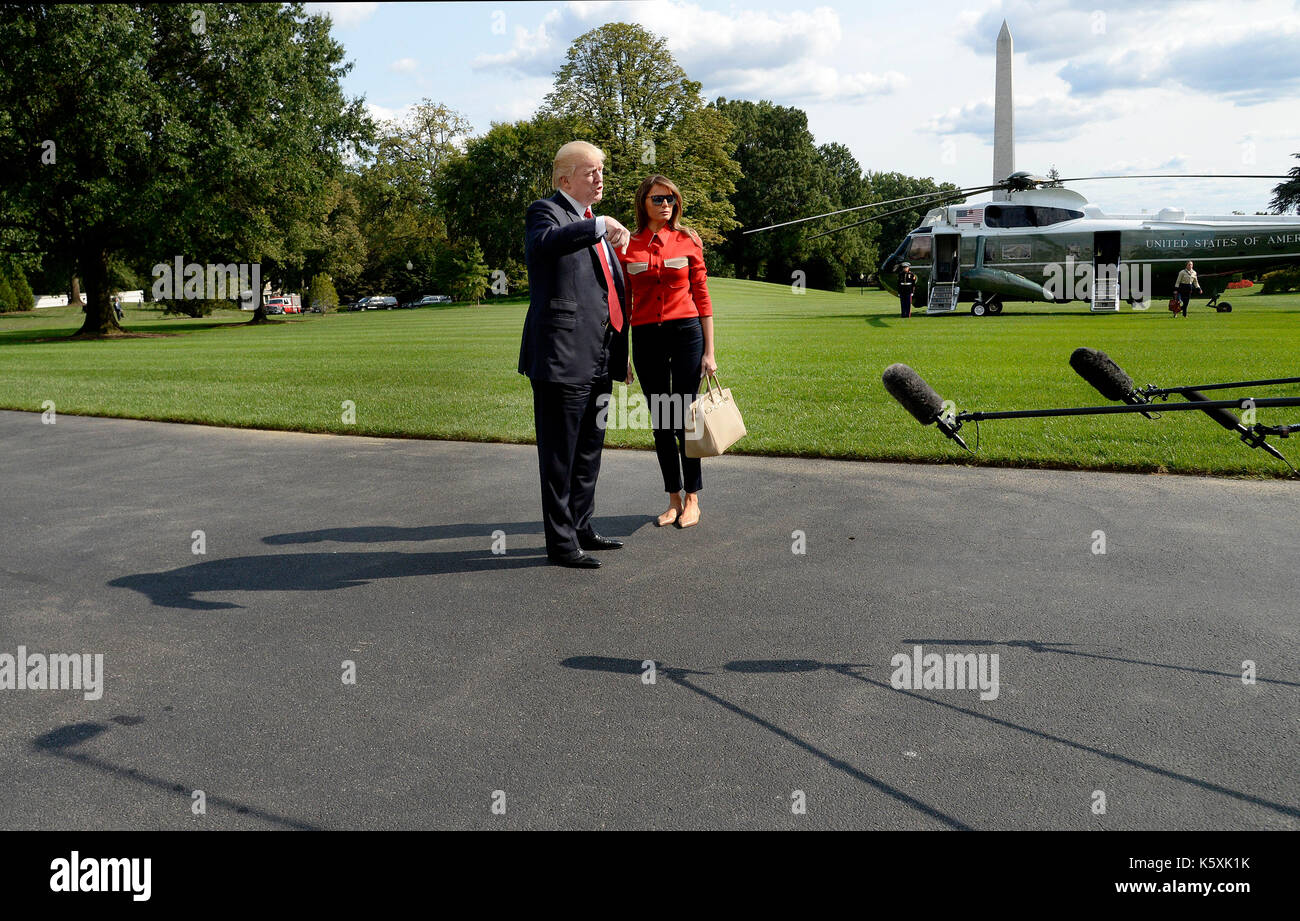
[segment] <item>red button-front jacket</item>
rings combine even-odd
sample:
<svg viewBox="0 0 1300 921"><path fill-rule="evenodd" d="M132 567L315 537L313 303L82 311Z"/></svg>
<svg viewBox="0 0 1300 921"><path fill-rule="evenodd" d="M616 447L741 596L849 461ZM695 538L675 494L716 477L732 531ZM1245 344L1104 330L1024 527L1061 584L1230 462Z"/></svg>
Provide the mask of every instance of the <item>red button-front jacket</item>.
<svg viewBox="0 0 1300 921"><path fill-rule="evenodd" d="M674 231L666 227L653 235L648 227L631 236L625 253L618 251L629 283L632 302L630 325L635 326L672 320L712 316L712 309L706 281L706 269L701 245L685 230Z"/></svg>

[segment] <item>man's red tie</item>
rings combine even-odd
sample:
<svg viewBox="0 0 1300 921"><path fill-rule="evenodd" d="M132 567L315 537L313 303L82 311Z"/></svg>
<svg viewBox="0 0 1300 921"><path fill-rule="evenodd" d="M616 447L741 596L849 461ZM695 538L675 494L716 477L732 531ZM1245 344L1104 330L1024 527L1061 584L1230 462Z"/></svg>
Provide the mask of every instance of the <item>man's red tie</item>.
<svg viewBox="0 0 1300 921"><path fill-rule="evenodd" d="M609 315L611 323L616 332L621 332L623 325L623 316L617 290L608 260L607 250L603 238L595 244L604 274L607 287ZM591 209L587 207L584 217L589 219L593 217Z"/></svg>

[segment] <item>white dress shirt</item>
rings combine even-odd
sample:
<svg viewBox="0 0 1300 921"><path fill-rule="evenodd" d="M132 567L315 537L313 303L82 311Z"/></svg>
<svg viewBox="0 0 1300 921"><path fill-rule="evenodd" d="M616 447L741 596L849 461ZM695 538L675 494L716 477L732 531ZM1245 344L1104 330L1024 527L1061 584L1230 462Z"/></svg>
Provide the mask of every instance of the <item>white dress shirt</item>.
<svg viewBox="0 0 1300 921"><path fill-rule="evenodd" d="M584 206L562 189L558 190L569 202L577 213L581 218L585 214L589 206ZM595 216L595 228L598 236L604 237L605 233L605 216Z"/></svg>

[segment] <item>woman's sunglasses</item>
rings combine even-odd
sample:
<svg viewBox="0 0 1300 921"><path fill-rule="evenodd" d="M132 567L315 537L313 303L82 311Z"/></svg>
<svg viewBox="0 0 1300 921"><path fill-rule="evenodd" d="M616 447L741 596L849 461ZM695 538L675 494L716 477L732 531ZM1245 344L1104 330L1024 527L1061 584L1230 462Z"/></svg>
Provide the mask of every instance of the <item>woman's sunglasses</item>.
<svg viewBox="0 0 1300 921"><path fill-rule="evenodd" d="M650 202L655 205L674 204L676 200L676 196L672 194L668 194L666 195L653 195L649 196Z"/></svg>

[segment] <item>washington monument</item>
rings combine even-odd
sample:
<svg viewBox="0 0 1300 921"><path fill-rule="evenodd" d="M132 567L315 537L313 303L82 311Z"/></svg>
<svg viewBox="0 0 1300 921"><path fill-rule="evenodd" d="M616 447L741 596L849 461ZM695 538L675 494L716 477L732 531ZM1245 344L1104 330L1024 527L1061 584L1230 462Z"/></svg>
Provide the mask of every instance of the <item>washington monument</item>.
<svg viewBox="0 0 1300 921"><path fill-rule="evenodd" d="M1013 91L1012 69L1013 57L1013 41L1005 19L997 38L996 55L993 171L993 182L1000 182L1015 171ZM993 192L993 201L1007 200L1008 192L1001 190Z"/></svg>

